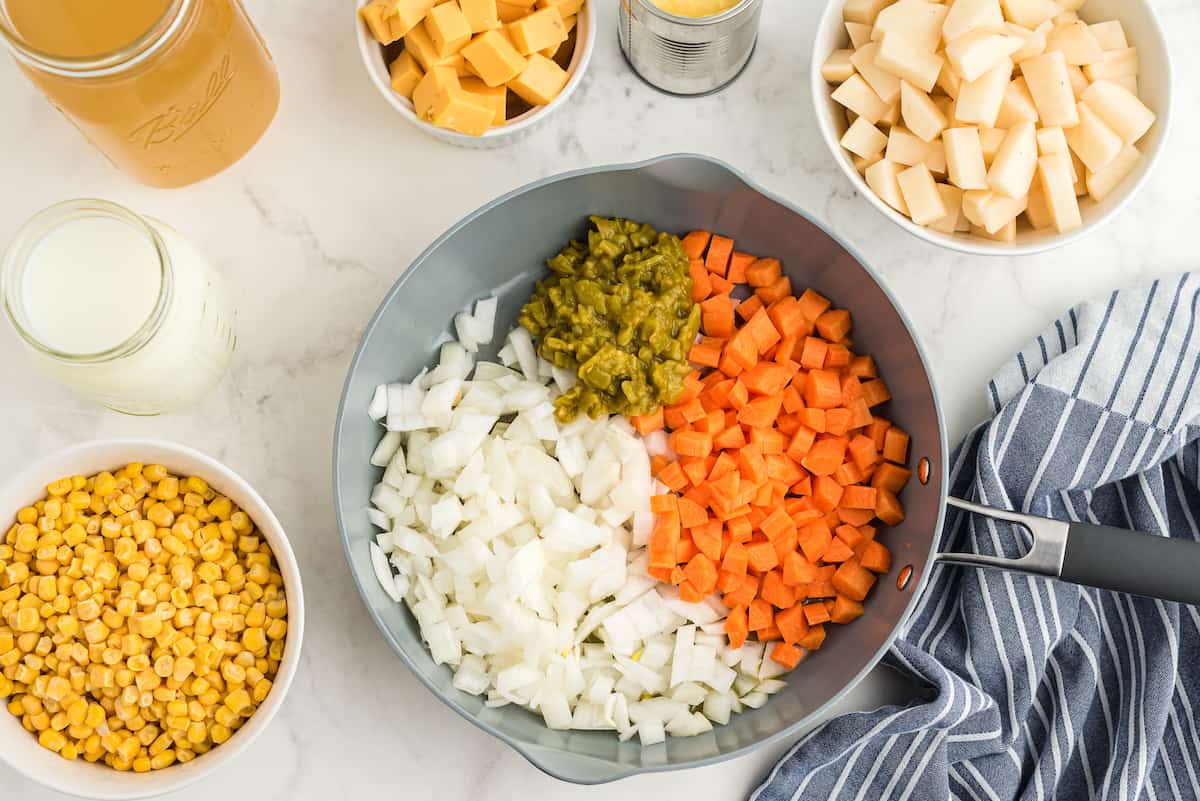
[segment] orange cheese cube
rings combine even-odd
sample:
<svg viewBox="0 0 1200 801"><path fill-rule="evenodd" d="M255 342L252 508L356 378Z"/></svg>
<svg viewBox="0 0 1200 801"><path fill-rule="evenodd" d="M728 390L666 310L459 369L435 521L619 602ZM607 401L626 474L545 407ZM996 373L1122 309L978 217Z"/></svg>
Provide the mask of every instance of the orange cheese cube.
<svg viewBox="0 0 1200 801"><path fill-rule="evenodd" d="M494 107L491 101L481 96L465 91L461 86L451 90L449 103L436 114L432 120L435 125L452 129L471 136L481 136L492 124L494 117Z"/></svg>
<svg viewBox="0 0 1200 801"><path fill-rule="evenodd" d="M564 19L569 16L577 15L583 6L585 0L536 0L536 4L539 8L556 7Z"/></svg>
<svg viewBox="0 0 1200 801"><path fill-rule="evenodd" d="M414 89L412 97L416 114L419 118L428 122L433 122L451 104L453 92L461 90L459 79L453 68L435 66L423 76Z"/></svg>
<svg viewBox="0 0 1200 801"><path fill-rule="evenodd" d="M415 27L420 24L438 0L388 0L391 7L390 20L393 37L398 39L404 36Z"/></svg>
<svg viewBox="0 0 1200 801"><path fill-rule="evenodd" d="M565 85L569 77L568 73L552 60L540 54L536 53L530 57L527 65L517 77L509 81L508 85L511 90L531 105L544 105L550 103L559 93Z"/></svg>
<svg viewBox="0 0 1200 801"><path fill-rule="evenodd" d="M415 88L424 76L424 72L407 50L402 52L389 66L392 89L403 96L411 99Z"/></svg>
<svg viewBox="0 0 1200 801"><path fill-rule="evenodd" d="M417 63L425 72L429 72L433 67L442 66L455 66L461 52L446 54L439 53L425 24L419 24L407 33L404 38L405 49L410 52Z"/></svg>
<svg viewBox="0 0 1200 801"><path fill-rule="evenodd" d="M480 33L501 27L502 23L498 15L496 0L459 0L460 7L467 19L472 33Z"/></svg>
<svg viewBox="0 0 1200 801"><path fill-rule="evenodd" d="M507 83L520 75L527 65L527 59L520 54L506 36L495 29L476 36L461 52L472 69L487 85L492 87Z"/></svg>
<svg viewBox="0 0 1200 801"><path fill-rule="evenodd" d="M535 12L509 24L508 31L515 47L522 55L529 55L557 45L567 38L567 33L562 16L556 7L549 7Z"/></svg>
<svg viewBox="0 0 1200 801"><path fill-rule="evenodd" d="M465 91L485 99L491 104L493 111L492 126L504 125L506 119L507 93L507 87L503 85L495 87L490 87L477 77L469 77L461 79L461 87Z"/></svg>
<svg viewBox="0 0 1200 801"><path fill-rule="evenodd" d="M360 17L368 27L373 37L382 44L388 44L399 39L400 35L392 36L391 27L387 18L391 10L390 5L386 0L375 0L361 7L358 12Z"/></svg>
<svg viewBox="0 0 1200 801"><path fill-rule="evenodd" d="M456 53L469 42L472 34L469 22L458 3L453 0L435 6L426 16L424 24L439 57L446 58Z"/></svg>
<svg viewBox="0 0 1200 801"><path fill-rule="evenodd" d="M527 15L530 11L529 7L504 0L496 0L497 12L498 16L502 23L508 23L522 18Z"/></svg>

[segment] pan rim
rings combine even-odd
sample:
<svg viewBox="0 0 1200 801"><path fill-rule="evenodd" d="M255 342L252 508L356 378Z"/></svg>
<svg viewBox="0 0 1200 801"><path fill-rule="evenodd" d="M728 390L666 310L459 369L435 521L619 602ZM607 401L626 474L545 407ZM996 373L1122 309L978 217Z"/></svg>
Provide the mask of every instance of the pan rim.
<svg viewBox="0 0 1200 801"><path fill-rule="evenodd" d="M927 354L911 322L890 288L847 240L805 210L765 188L724 161L701 153L675 152L635 162L591 166L543 177L504 193L459 219L419 254L392 285L365 326L349 366L340 397L335 422L332 453L332 484L335 514L344 555L359 594L372 619L395 654L430 693L477 728L505 743L541 772L561 781L578 785L605 784L638 775L703 767L731 760L796 735L840 701L878 665L908 621L927 586L945 516L948 475L948 451L946 429L936 382ZM610 761L593 756L522 742L476 717L460 703L434 686L414 664L370 602L354 563L340 492L342 436L351 379L357 370L367 342L385 312L420 265L441 246L471 222L512 199L559 182L586 175L643 171L662 163L688 160L703 161L724 171L749 189L797 214L826 234L859 263L888 299L913 342L930 387L938 430L938 466L939 492L935 530L928 552L921 559L921 574L900 617L864 666L830 697L804 717L774 733L733 750L683 762L623 768ZM544 751L612 769L600 777L573 776L549 766L535 755Z"/></svg>

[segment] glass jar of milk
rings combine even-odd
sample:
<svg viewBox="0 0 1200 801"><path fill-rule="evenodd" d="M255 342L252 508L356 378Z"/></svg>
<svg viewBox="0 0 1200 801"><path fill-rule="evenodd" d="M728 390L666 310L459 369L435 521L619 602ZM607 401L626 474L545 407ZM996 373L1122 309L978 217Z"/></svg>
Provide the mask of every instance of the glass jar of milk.
<svg viewBox="0 0 1200 801"><path fill-rule="evenodd" d="M226 371L236 343L234 308L222 281L202 256L171 227L104 201L85 199L62 202L35 215L21 230L0 264L0 283L5 311L38 366L58 382L113 410L136 415L154 415L190 405L218 383Z"/></svg>

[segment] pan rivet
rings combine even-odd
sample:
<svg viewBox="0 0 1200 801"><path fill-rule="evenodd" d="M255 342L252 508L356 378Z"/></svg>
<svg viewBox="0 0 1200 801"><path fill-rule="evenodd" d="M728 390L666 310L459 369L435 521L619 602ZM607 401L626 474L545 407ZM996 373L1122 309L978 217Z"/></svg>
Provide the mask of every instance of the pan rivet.
<svg viewBox="0 0 1200 801"><path fill-rule="evenodd" d="M906 565L899 572L896 584L898 590L905 590L911 579L913 574L913 565Z"/></svg>
<svg viewBox="0 0 1200 801"><path fill-rule="evenodd" d="M931 468L930 460L926 457L922 457L918 462L917 471L918 478L921 484L927 484L930 476Z"/></svg>

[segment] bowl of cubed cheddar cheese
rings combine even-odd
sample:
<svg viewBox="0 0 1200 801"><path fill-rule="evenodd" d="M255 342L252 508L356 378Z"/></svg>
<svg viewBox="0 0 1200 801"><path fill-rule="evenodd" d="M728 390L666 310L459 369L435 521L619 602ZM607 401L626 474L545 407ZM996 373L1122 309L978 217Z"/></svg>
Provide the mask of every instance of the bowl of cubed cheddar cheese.
<svg viewBox="0 0 1200 801"><path fill-rule="evenodd" d="M812 88L819 128L834 157L853 184L884 215L920 238L953 249L977 254L1014 255L1042 251L1070 242L1112 218L1143 185L1164 145L1170 114L1172 79L1165 37L1147 0L951 0L942 4L920 0L835 0L828 5L818 27L812 58Z"/></svg>
<svg viewBox="0 0 1200 801"><path fill-rule="evenodd" d="M370 77L383 96L406 120L438 139L465 147L492 147L507 143L543 120L570 97L589 65L595 39L594 0L360 0L356 24L360 52Z"/></svg>

